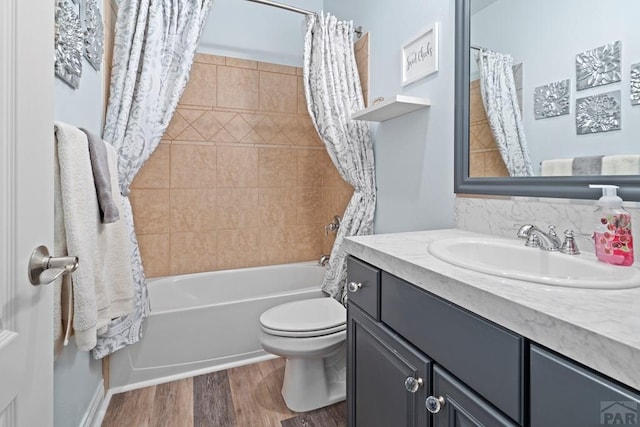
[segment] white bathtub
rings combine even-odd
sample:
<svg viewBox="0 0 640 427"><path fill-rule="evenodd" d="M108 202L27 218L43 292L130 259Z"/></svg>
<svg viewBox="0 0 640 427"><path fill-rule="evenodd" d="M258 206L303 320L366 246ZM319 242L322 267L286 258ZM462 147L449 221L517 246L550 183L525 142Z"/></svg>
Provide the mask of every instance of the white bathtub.
<svg viewBox="0 0 640 427"><path fill-rule="evenodd" d="M143 325L143 336L140 342L122 349L111 356L110 365L110 387L114 393L265 360L272 357L261 348L259 337L259 317L265 310L285 302L322 296L320 288L325 269L314 262L305 262L272 266L192 274L152 279L148 283L152 312Z"/></svg>

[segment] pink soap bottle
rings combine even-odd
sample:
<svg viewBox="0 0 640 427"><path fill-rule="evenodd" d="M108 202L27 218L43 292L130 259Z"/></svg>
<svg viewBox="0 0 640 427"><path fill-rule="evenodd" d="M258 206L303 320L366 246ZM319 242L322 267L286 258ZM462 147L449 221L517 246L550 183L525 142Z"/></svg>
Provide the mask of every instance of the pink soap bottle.
<svg viewBox="0 0 640 427"><path fill-rule="evenodd" d="M599 261L614 265L628 266L632 265L634 261L633 248L633 241L631 225L631 217L629 213L622 208L622 199L617 196L617 186L613 185L590 185L590 188L601 188L603 192L603 196L598 200L597 221L593 236L595 245L595 250L596 256Z"/></svg>

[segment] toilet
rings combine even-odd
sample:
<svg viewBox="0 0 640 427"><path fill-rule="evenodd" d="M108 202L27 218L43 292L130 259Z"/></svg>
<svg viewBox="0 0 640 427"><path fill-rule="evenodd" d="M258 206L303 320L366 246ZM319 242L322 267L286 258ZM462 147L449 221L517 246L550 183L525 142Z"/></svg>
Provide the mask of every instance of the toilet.
<svg viewBox="0 0 640 427"><path fill-rule="evenodd" d="M326 406L344 400L346 395L346 308L335 299L328 297L322 297L285 303L265 311L260 317L261 343L264 350L286 359L282 395L288 408L296 412L305 412Z"/></svg>

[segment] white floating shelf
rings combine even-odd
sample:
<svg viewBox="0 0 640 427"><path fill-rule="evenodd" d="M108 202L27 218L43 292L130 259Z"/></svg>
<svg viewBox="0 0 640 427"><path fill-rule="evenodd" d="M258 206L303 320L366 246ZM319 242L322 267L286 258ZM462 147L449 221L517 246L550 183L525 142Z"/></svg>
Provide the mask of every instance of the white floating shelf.
<svg viewBox="0 0 640 427"><path fill-rule="evenodd" d="M420 109L429 107L430 103L427 99L416 97L401 95L396 95L362 110L352 113L351 118L354 120L360 120L380 122L388 120Z"/></svg>

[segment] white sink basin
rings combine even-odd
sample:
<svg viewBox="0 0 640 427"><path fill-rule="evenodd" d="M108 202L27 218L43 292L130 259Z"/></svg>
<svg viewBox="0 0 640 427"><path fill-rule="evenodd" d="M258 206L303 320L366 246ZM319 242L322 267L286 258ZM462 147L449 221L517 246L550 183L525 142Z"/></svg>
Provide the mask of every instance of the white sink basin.
<svg viewBox="0 0 640 427"><path fill-rule="evenodd" d="M448 263L464 268L497 276L557 286L599 289L622 289L640 286L640 268L614 266L598 262L594 256L586 254L572 255L546 251L536 248L525 247L523 241L500 239L470 237L441 240L431 243L427 250L434 256Z"/></svg>

